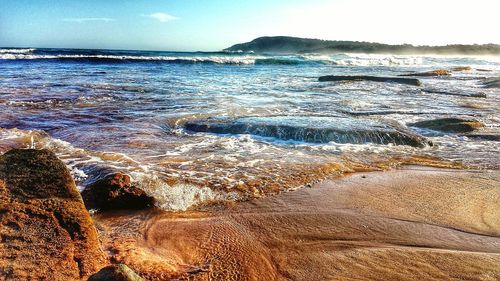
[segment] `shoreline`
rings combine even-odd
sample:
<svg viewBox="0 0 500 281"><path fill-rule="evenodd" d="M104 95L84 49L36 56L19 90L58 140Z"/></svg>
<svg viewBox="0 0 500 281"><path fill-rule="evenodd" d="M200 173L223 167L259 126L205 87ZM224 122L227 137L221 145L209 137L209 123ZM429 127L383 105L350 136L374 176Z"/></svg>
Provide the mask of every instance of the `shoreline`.
<svg viewBox="0 0 500 281"><path fill-rule="evenodd" d="M321 182L312 187L246 202L240 202L234 206L179 213L168 213L157 210L130 212L113 212L94 215L104 247L113 261L127 264L145 278L153 280L159 276L205 280L212 278L225 278L241 280L310 280L339 279L343 280L432 279L449 279L495 280L500 277L500 206L500 171L452 170L410 166L403 169L379 172L357 173L335 180Z"/></svg>

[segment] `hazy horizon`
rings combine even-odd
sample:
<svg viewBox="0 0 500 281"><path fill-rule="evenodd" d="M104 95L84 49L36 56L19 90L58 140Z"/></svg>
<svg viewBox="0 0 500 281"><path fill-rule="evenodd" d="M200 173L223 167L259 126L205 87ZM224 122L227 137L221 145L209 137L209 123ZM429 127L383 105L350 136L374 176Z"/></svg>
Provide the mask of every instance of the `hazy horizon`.
<svg viewBox="0 0 500 281"><path fill-rule="evenodd" d="M247 42L262 36L288 36L314 39L439 46L454 44L500 44L500 37L493 36L500 21L495 14L500 4L492 0L479 0L472 3L459 3L448 0L436 2L425 0L413 5L393 0L368 1L364 0L338 0L286 1L282 0L270 1L257 0L250 3L238 3L234 1L218 0L207 3L195 0L173 1L96 1L76 2L68 0L38 2L33 0L6 1L0 0L2 7L0 14L0 46L11 47L100 49L168 51L218 51L238 43Z"/></svg>
<svg viewBox="0 0 500 281"><path fill-rule="evenodd" d="M237 42L233 44L228 45L218 50L180 50L158 49L135 49L105 48L89 48L67 47L61 47L39 46L0 46L0 48L9 48L13 49L17 48L30 49L30 48L37 49L72 49L76 50L80 49L87 50L98 50L121 51L142 51L149 52L147 51L156 52L206 52L208 53L213 52L219 52L236 44L242 43L246 43L258 38L263 37L294 37L296 36L276 35L269 35L265 36L260 36L250 40L243 42ZM437 45L419 45L407 43L401 43L397 44L388 44L391 45L404 45L408 44L417 47L421 46L436 47L450 45L486 45L490 44L499 45L498 43L484 43L476 44L478 43L467 44L455 43L451 44ZM315 38L295 37L297 38L310 39L314 40L335 41L350 41L352 40L341 40L343 39L336 40L332 40L319 38ZM377 44L378 43L387 44L382 42L353 41L351 42L356 42L373 43Z"/></svg>

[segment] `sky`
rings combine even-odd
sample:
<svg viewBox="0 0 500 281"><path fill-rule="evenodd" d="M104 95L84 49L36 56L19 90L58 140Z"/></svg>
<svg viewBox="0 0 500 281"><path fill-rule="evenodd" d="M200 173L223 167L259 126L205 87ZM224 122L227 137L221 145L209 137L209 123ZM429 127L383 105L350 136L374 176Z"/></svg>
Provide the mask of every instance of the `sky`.
<svg viewBox="0 0 500 281"><path fill-rule="evenodd" d="M255 0L249 1L229 0L0 0L0 47L39 47L119 49L134 50L215 51L262 36L292 36L333 40L347 40L377 42L393 44L408 43L418 45L428 45L500 43L500 0L421 0L417 1L399 0Z"/></svg>

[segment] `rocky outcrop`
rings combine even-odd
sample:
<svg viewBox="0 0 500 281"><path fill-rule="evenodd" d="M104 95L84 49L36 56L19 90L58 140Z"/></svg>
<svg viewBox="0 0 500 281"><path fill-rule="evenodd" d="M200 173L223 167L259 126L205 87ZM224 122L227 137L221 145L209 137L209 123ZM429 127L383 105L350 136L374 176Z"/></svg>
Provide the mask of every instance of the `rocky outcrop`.
<svg viewBox="0 0 500 281"><path fill-rule="evenodd" d="M476 120L472 120L456 118L439 118L441 119L427 120L409 124L410 126L429 129L437 131L447 132L454 133L465 133L474 131L485 126L482 122Z"/></svg>
<svg viewBox="0 0 500 281"><path fill-rule="evenodd" d="M473 69L469 66L457 66L459 67L454 67L450 70L457 72L467 71L471 71Z"/></svg>
<svg viewBox="0 0 500 281"><path fill-rule="evenodd" d="M403 74L398 76L409 76L428 77L443 76L447 76L451 75L450 71L445 69L437 69L439 70L434 70L426 72L417 73Z"/></svg>
<svg viewBox="0 0 500 281"><path fill-rule="evenodd" d="M82 194L85 205L88 209L110 210L113 209L143 209L154 205L154 198L149 196L141 189L131 185L130 176L122 173L115 173L105 177L86 187Z"/></svg>
<svg viewBox="0 0 500 281"><path fill-rule="evenodd" d="M107 266L89 278L88 281L142 281L143 279L127 266L123 264L117 264L115 265Z"/></svg>
<svg viewBox="0 0 500 281"><path fill-rule="evenodd" d="M367 76L366 75L352 76L336 76L330 75L328 76L323 76L319 77L319 82L338 82L361 81L384 82L388 82L418 86L422 84L420 80L413 78L390 77Z"/></svg>
<svg viewBox="0 0 500 281"><path fill-rule="evenodd" d="M186 122L184 126L186 130L194 132L200 132L220 134L249 134L262 137L269 137L281 140L290 141L288 140L312 143L327 143L331 142L342 143L362 144L369 143L402 145L406 145L422 148L428 146L432 146L432 142L421 136L404 128L396 127L366 119L362 120L352 120L348 118L289 116L273 116L269 117L252 117L230 118L211 118Z"/></svg>
<svg viewBox="0 0 500 281"><path fill-rule="evenodd" d="M63 163L51 152L47 150L19 150L15 149L8 152L0 157L0 276L8 280L82 280L107 264L104 254L101 250L96 230L92 220L84 205L80 195L69 172Z"/></svg>

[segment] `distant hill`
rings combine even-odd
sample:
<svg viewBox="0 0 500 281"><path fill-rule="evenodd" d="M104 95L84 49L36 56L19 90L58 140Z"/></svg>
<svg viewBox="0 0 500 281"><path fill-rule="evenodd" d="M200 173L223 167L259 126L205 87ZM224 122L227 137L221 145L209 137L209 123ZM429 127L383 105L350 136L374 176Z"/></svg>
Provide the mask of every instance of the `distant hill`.
<svg viewBox="0 0 500 281"><path fill-rule="evenodd" d="M398 45L393 45L377 43L352 41L333 41L280 36L274 37L260 37L249 42L233 45L223 51L252 51L260 53L268 52L271 53L344 53L379 53L402 54L445 54L486 55L500 55L500 45L495 44L473 45L457 45L435 46L416 46L408 44Z"/></svg>

